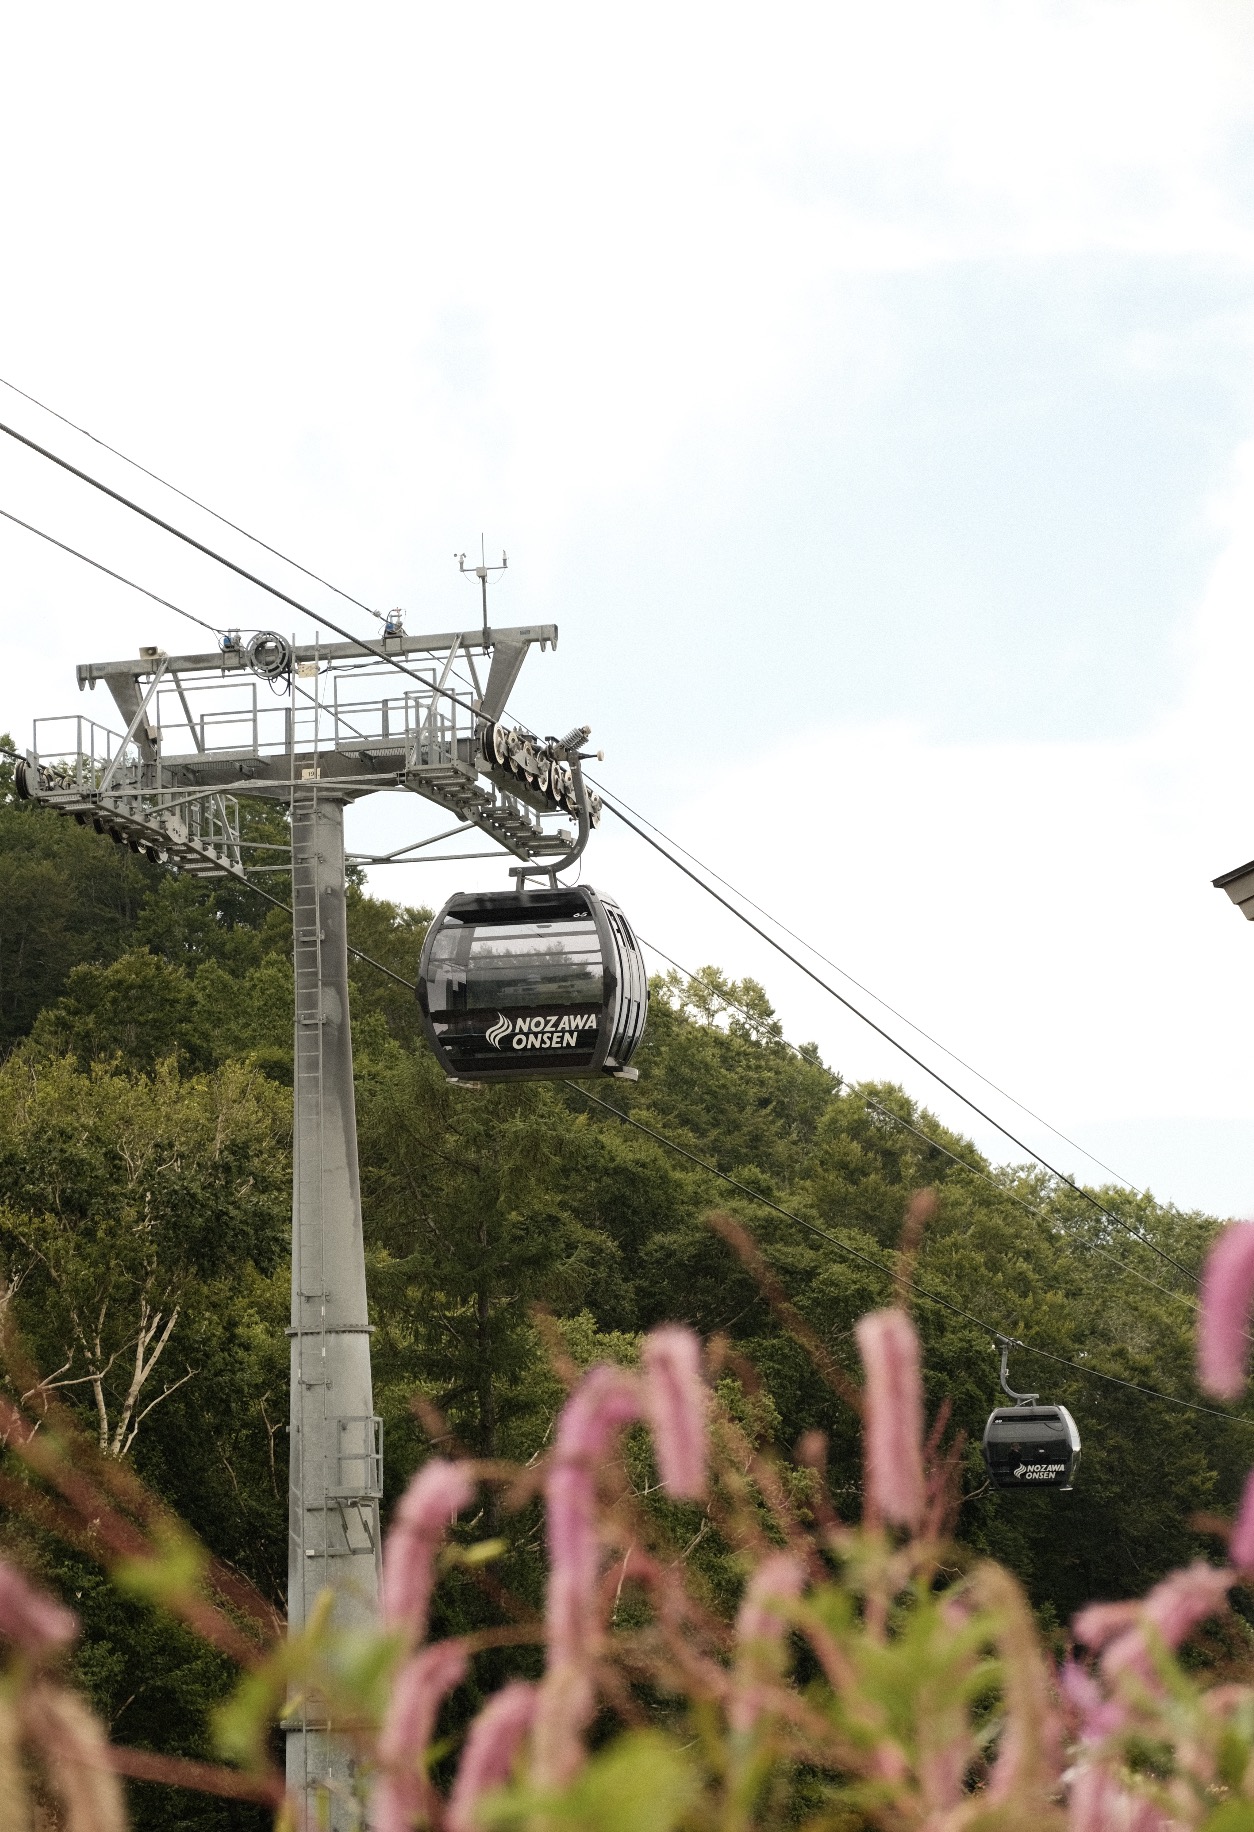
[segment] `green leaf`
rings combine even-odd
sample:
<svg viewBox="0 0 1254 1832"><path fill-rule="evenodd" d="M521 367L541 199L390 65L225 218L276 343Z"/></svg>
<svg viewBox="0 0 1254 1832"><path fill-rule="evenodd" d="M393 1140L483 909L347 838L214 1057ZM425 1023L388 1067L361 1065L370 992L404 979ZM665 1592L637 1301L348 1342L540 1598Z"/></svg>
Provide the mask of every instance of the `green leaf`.
<svg viewBox="0 0 1254 1832"><path fill-rule="evenodd" d="M1217 1767L1219 1775L1226 1786L1233 1788L1239 1786L1248 1766L1250 1757L1250 1746L1246 1739L1237 1734L1233 1729L1226 1728L1221 1738L1217 1755Z"/></svg>
<svg viewBox="0 0 1254 1832"><path fill-rule="evenodd" d="M115 1580L121 1589L146 1601L169 1605L198 1594L208 1561L206 1552L188 1532L163 1522L153 1533L158 1550L155 1554L120 1560L114 1571Z"/></svg>
<svg viewBox="0 0 1254 1832"><path fill-rule="evenodd" d="M699 1793L700 1781L685 1751L662 1732L648 1730L626 1732L591 1759L564 1794L552 1796L521 1787L499 1791L481 1804L480 1814L484 1825L501 1828L521 1826L541 1821L582 1832L673 1832Z"/></svg>
<svg viewBox="0 0 1254 1832"><path fill-rule="evenodd" d="M1231 1800L1221 1805L1203 1822L1200 1832L1254 1832L1254 1802Z"/></svg>
<svg viewBox="0 0 1254 1832"><path fill-rule="evenodd" d="M671 1832L697 1794L699 1782L680 1746L659 1731L641 1731L624 1734L594 1759L573 1786L564 1805L571 1822L603 1832Z"/></svg>

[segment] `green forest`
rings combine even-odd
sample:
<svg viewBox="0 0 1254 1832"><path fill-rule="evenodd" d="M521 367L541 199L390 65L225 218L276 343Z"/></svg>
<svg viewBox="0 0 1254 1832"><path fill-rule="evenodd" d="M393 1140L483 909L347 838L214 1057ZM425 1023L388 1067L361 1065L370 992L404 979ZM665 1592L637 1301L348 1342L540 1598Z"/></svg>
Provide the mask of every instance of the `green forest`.
<svg viewBox="0 0 1254 1832"><path fill-rule="evenodd" d="M1193 1281L1217 1222L1111 1186L1097 1193L1106 1212L1030 1165L995 1166L892 1084L851 1085L810 1046L785 1040L763 989L706 965L694 980L656 979L636 1084L598 1087L635 1127L560 1082L468 1090L445 1082L421 1039L411 991L357 957L349 965L377 1411L384 1417L386 1510L441 1434L479 1456L529 1460L547 1444L562 1393L553 1358L632 1360L642 1331L670 1319L722 1338L752 1430L787 1453L809 1428L827 1432L835 1506L856 1517L861 1469L857 1424L709 1217L727 1212L753 1235L779 1286L832 1357L856 1378L853 1323L888 1300L901 1267L957 1310L916 1298L911 1307L925 1344L928 1411L951 1405L946 1430L966 1435L958 1540L1011 1566L1048 1631L1090 1599L1139 1594L1171 1568L1215 1549L1205 1517L1232 1512L1254 1447L1254 1415L1191 1411L1023 1354L1011 1375L1072 1409L1085 1443L1074 1493L994 1496L985 1484L978 1439L998 1392L995 1347L965 1309L1081 1365L1193 1401ZM291 983L289 918L245 888L185 880L17 798L0 768L0 1290L10 1336L39 1375L21 1374L27 1407L43 1388L71 1405L107 1455L125 1458L220 1557L281 1605L285 1582ZM19 1508L3 1513L4 1547L69 1601L85 1624L73 1671L115 1738L140 1748L207 1756L209 1712L233 1682L227 1663L166 1617L114 1589L96 1566ZM351 944L412 981L428 915L349 889ZM264 1811L134 1784L131 1807L141 1828L261 1827ZM540 1586L538 1522L528 1514L478 1524L510 1539L503 1575L524 1596ZM474 1618L491 1607L481 1588L451 1584L438 1607ZM910 1197L930 1188L937 1202L917 1242L901 1238Z"/></svg>

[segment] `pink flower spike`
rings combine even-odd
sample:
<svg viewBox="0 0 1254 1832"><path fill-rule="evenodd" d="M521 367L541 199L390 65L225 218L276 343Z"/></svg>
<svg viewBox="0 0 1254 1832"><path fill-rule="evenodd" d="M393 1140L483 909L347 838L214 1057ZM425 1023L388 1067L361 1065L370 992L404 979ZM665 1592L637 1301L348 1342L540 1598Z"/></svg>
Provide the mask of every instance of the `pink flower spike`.
<svg viewBox="0 0 1254 1832"><path fill-rule="evenodd" d="M915 1530L922 1519L925 1498L922 1453L923 1405L918 1336L909 1317L897 1308L863 1315L854 1329L866 1376L864 1415L864 1458L867 1515Z"/></svg>
<svg viewBox="0 0 1254 1832"><path fill-rule="evenodd" d="M0 1634L29 1654L38 1655L66 1645L78 1635L79 1621L72 1612L44 1592L33 1587L15 1567L0 1559Z"/></svg>
<svg viewBox="0 0 1254 1832"><path fill-rule="evenodd" d="M1078 1721L1078 1734L1086 1741L1098 1741L1122 1728L1127 1718L1127 1708L1120 1702L1107 1699L1095 1679L1079 1664L1069 1658L1059 1672L1059 1690Z"/></svg>
<svg viewBox="0 0 1254 1832"><path fill-rule="evenodd" d="M415 1642L425 1638L431 1596L434 1586L436 1552L456 1514L470 1502L474 1492L474 1480L468 1466L437 1458L428 1462L415 1476L398 1505L384 1547L383 1572L383 1621L388 1628L405 1627Z"/></svg>
<svg viewBox="0 0 1254 1832"><path fill-rule="evenodd" d="M1171 1573L1148 1593L1143 1606L1144 1616L1159 1632L1169 1647L1177 1648L1202 1621L1226 1609L1228 1592L1235 1580L1232 1570L1214 1568L1201 1560L1189 1566Z"/></svg>
<svg viewBox="0 0 1254 1832"><path fill-rule="evenodd" d="M584 1736L595 1715L597 1698L592 1661L571 1659L549 1667L540 1686L532 1732L532 1780L536 1786L544 1790L563 1788L578 1771L585 1757Z"/></svg>
<svg viewBox="0 0 1254 1832"><path fill-rule="evenodd" d="M1173 1822L1167 1820L1152 1800L1127 1793L1106 1769L1086 1763L1074 1771L1069 1792L1067 1824L1070 1832L1169 1832Z"/></svg>
<svg viewBox="0 0 1254 1832"><path fill-rule="evenodd" d="M1073 1659L1068 1658L1059 1669L1058 1680L1059 1690L1066 1702L1082 1717L1086 1717L1098 1708L1102 1702L1103 1695L1096 1681L1088 1671Z"/></svg>
<svg viewBox="0 0 1254 1832"><path fill-rule="evenodd" d="M1216 1569L1199 1560L1189 1567L1174 1572L1152 1589L1139 1607L1136 1621L1108 1644L1102 1656L1102 1672L1111 1679L1121 1674L1134 1674L1145 1686L1155 1687L1157 1680L1153 1648L1146 1630L1151 1627L1168 1647L1175 1650L1202 1621L1226 1608L1227 1593L1237 1576L1232 1570Z"/></svg>
<svg viewBox="0 0 1254 1832"><path fill-rule="evenodd" d="M641 1399L639 1383L634 1375L620 1367L602 1363L591 1367L568 1400L559 1418L555 1449L557 1460L563 1462L579 1461L593 1464L605 1454L618 1430L641 1415Z"/></svg>
<svg viewBox="0 0 1254 1832"><path fill-rule="evenodd" d="M1138 1620L1140 1606L1134 1602L1096 1603L1088 1605L1075 1616L1072 1626L1074 1637L1082 1645L1098 1651Z"/></svg>
<svg viewBox="0 0 1254 1832"><path fill-rule="evenodd" d="M1211 1249L1203 1274L1197 1344L1198 1383L1211 1395L1230 1401L1237 1399L1244 1388L1249 1344L1247 1335L1254 1298L1254 1223L1240 1221L1225 1228Z"/></svg>
<svg viewBox="0 0 1254 1832"><path fill-rule="evenodd" d="M1232 1564L1244 1573L1254 1571L1254 1470L1247 1477L1239 1510L1229 1541L1229 1554Z"/></svg>
<svg viewBox="0 0 1254 1832"><path fill-rule="evenodd" d="M757 1642L781 1642L786 1630L786 1606L800 1597L805 1589L807 1574L801 1559L788 1552L776 1552L767 1556L753 1572L738 1611L736 1629L738 1641L743 1644Z"/></svg>
<svg viewBox="0 0 1254 1832"><path fill-rule="evenodd" d="M449 1800L446 1817L447 1832L476 1832L476 1808L483 1795L509 1782L518 1753L535 1717L538 1695L536 1686L517 1680L505 1686L491 1698L471 1724Z"/></svg>
<svg viewBox="0 0 1254 1832"><path fill-rule="evenodd" d="M547 1535L550 1563L546 1610L549 1667L587 1661L600 1626L597 1595L600 1563L600 1541L597 1533L595 1471L618 1429L640 1415L639 1381L622 1369L603 1364L592 1368L568 1401L559 1420L555 1450L545 1481Z"/></svg>
<svg viewBox="0 0 1254 1832"><path fill-rule="evenodd" d="M410 1832L417 1816L430 1818L434 1793L422 1760L432 1740L441 1702L465 1676L469 1660L464 1646L459 1641L444 1641L429 1646L408 1660L396 1678L376 1748L382 1772L375 1783L371 1820L372 1832Z"/></svg>
<svg viewBox="0 0 1254 1832"><path fill-rule="evenodd" d="M783 1670L788 1605L798 1599L805 1589L807 1574L802 1560L789 1552L770 1553L752 1573L737 1615L737 1655L735 1681L728 1707L728 1721L733 1733L748 1735L769 1708L773 1684L778 1684Z"/></svg>
<svg viewBox="0 0 1254 1832"><path fill-rule="evenodd" d="M708 1391L702 1378L700 1342L694 1332L684 1327L672 1325L653 1330L645 1339L642 1355L644 1378L644 1406L651 1427L662 1486L675 1499L696 1500L704 1496L706 1484Z"/></svg>

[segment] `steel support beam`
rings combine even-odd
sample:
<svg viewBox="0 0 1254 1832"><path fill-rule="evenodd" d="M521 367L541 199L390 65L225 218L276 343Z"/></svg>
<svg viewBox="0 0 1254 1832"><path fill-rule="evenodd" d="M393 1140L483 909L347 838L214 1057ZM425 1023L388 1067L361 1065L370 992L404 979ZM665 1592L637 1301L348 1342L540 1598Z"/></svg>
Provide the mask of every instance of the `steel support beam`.
<svg viewBox="0 0 1254 1832"><path fill-rule="evenodd" d="M333 1592L332 1622L343 1629L376 1624L379 1602L381 1451L373 1406L348 998L343 801L316 780L294 787L291 810L295 1021L288 1612L290 1632L299 1632L323 1589ZM305 1803L308 1824L334 1832L358 1832L362 1818L351 1746L330 1721L324 1703L309 1697L287 1733L287 1779L294 1799Z"/></svg>

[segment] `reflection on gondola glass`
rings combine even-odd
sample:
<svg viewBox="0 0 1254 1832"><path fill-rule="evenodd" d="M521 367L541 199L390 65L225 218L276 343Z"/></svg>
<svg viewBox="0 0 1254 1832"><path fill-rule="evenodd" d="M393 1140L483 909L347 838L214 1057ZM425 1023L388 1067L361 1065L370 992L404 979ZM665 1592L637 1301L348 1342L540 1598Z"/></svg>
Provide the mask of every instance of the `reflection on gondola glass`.
<svg viewBox="0 0 1254 1832"><path fill-rule="evenodd" d="M467 925L445 929L433 950L434 980L431 989L431 1011L466 1010L469 986L473 980L477 1003L516 1009L532 1006L538 997L600 1006L603 982L600 948L594 920L589 912L581 919L573 919L556 935L552 923L529 922L490 927Z"/></svg>
<svg viewBox="0 0 1254 1832"><path fill-rule="evenodd" d="M586 886L569 889L454 896L431 925L420 966L419 998L427 1035L443 1068L451 1075L479 1081L624 1072L642 1033L647 1005L647 982L638 944L618 907Z"/></svg>

